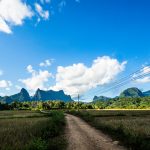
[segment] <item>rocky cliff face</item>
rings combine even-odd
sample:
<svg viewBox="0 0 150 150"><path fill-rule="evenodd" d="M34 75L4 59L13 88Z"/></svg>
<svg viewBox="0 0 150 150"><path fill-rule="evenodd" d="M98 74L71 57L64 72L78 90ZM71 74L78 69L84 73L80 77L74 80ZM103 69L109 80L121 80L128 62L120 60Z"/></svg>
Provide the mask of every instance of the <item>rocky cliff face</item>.
<svg viewBox="0 0 150 150"><path fill-rule="evenodd" d="M71 96L70 95L66 95L63 91L63 90L58 91L48 90L50 91L45 91L38 89L32 99L33 100L38 100L36 101L43 100L41 101L50 100L61 100L67 102L68 101L72 101Z"/></svg>
<svg viewBox="0 0 150 150"><path fill-rule="evenodd" d="M13 95L9 97L13 100L16 100L21 102L26 101L30 101L31 99L31 98L27 90L23 88L22 88L20 92L14 95Z"/></svg>

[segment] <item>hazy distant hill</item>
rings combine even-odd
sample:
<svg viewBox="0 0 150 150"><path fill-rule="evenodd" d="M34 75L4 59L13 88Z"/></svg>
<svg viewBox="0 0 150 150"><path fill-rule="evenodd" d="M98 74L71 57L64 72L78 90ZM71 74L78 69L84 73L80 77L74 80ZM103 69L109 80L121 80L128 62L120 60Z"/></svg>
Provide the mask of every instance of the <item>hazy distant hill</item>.
<svg viewBox="0 0 150 150"><path fill-rule="evenodd" d="M144 97L144 95L138 88L134 87L133 88L129 88L123 91L120 95L121 99L123 97Z"/></svg>
<svg viewBox="0 0 150 150"><path fill-rule="evenodd" d="M143 92L144 96L150 96L150 89L149 91Z"/></svg>
<svg viewBox="0 0 150 150"><path fill-rule="evenodd" d="M99 96L94 96L93 101L101 100L102 101L109 100L110 98L103 96L101 96L97 97Z"/></svg>
<svg viewBox="0 0 150 150"><path fill-rule="evenodd" d="M10 103L14 101L8 96L6 96L2 98L4 99L0 100L5 103Z"/></svg>

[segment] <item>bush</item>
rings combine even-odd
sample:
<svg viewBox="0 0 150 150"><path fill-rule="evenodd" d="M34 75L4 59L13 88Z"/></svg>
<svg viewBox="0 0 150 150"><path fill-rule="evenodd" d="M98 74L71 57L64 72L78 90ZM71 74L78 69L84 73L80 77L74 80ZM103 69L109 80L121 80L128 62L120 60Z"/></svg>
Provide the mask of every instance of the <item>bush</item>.
<svg viewBox="0 0 150 150"><path fill-rule="evenodd" d="M47 142L41 138L37 138L33 140L31 140L33 141L29 143L25 149L26 150L47 150L48 146Z"/></svg>

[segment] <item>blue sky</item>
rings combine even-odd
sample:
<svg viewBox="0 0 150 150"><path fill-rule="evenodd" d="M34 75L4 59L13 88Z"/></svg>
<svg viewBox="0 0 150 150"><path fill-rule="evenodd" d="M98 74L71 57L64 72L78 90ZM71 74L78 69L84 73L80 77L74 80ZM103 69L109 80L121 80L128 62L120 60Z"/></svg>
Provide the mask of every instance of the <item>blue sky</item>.
<svg viewBox="0 0 150 150"><path fill-rule="evenodd" d="M114 70L115 74L110 74L111 81L109 78L107 84L111 83L112 80L116 80L121 76L125 76L150 62L150 8L149 10L150 2L147 0L93 0L82 0L78 1L72 0L58 0L44 1L36 0L28 1L14 0L14 4L12 7L11 11L16 11L15 7L19 7L18 3L27 8L26 12L22 12L22 17L18 18L18 12L10 19L8 13L12 14L13 13L0 10L0 37L0 69L3 73L0 77L0 81L11 81L12 85L1 86L0 91L1 94L6 95L12 94L19 91L19 87L24 87L30 90L30 93L34 93L33 88L29 87L28 81L26 79L32 78L34 73L40 78L37 79L42 80L40 83L33 83L36 89L38 86L44 89L54 88L55 89L63 89L69 93L69 87L73 91L71 94L80 92L76 90L77 86L73 88L73 85L77 85L75 77L70 75L62 76L60 78L60 74L70 74L71 71L78 72L77 76L80 78L83 75L81 70L91 71L93 61L98 59L98 63L102 69L97 67L97 72L101 72L103 68L101 61L106 61L106 67L103 63L105 69L107 67L107 63L116 60L117 64L114 66L123 67L118 70ZM118 89L114 92L105 93L104 95L113 96L119 94L119 92L125 88L132 86L136 86L144 90L150 89L148 78L145 82L130 83L125 86ZM39 66L40 63L44 61L48 59L51 64L44 67ZM38 75L40 74L39 69L42 72L47 71L43 80ZM81 93L81 94L87 92L87 87L81 88ZM93 85L90 89L97 86L103 87L104 86L100 80L99 85ZM7 4L0 2L0 8L4 8ZM43 9L35 10L35 3ZM9 28L3 28L2 23L5 22ZM87 77L86 72L81 79L82 81ZM68 89L64 83L66 80L68 83ZM58 72L58 66L62 66L62 67ZM80 63L85 64L82 66L76 64ZM99 76L101 81L104 76ZM32 80L32 82L39 82L36 80ZM30 70L26 68L30 65ZM90 83L85 85L90 87ZM59 79L63 77L63 81ZM126 61L126 64L121 64ZM73 66L74 63L78 66ZM81 76L80 76L79 69L81 72ZM18 20L22 23L17 22ZM104 56L109 58L104 58ZM95 79L94 77L90 79Z"/></svg>

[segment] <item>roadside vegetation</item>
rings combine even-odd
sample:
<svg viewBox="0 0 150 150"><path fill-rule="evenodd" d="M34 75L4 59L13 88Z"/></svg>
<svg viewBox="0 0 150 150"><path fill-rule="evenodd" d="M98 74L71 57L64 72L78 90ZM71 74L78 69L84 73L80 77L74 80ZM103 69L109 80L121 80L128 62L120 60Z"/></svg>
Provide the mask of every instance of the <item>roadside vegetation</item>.
<svg viewBox="0 0 150 150"><path fill-rule="evenodd" d="M61 150L65 149L66 145L66 142L64 136L65 119L64 114L62 111L50 111L50 113L44 113L46 114L36 111L0 111L0 149L3 150L55 150Z"/></svg>
<svg viewBox="0 0 150 150"><path fill-rule="evenodd" d="M150 148L150 110L86 110L74 111L68 111L68 113L69 113L80 117L96 128L99 129L108 134L117 140L120 141L126 146L130 149L135 150L149 150Z"/></svg>

